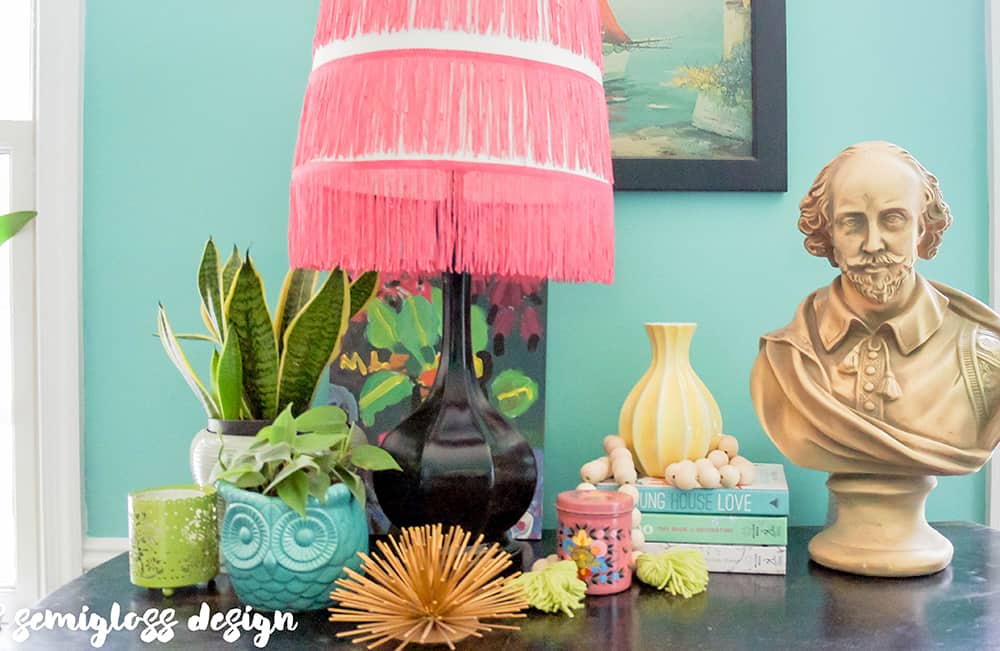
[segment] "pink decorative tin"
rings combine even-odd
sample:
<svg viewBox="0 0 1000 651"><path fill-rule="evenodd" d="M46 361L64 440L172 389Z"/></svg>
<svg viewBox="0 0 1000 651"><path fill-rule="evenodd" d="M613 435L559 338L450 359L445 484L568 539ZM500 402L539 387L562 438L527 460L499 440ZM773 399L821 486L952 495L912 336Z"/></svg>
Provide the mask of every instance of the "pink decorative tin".
<svg viewBox="0 0 1000 651"><path fill-rule="evenodd" d="M587 490L576 490L559 493L557 501L559 527L557 534L558 554L560 558L576 561L578 569L578 576L587 583L587 594L593 595L612 594L628 589L631 583L632 571L629 563L631 555L631 513L635 505L631 496L615 491Z"/></svg>

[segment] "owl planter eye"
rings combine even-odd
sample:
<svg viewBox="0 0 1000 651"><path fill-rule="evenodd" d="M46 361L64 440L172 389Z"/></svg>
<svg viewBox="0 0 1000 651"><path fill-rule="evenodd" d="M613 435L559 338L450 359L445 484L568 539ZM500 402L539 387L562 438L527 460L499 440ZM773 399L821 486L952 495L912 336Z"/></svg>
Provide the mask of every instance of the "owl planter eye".
<svg viewBox="0 0 1000 651"><path fill-rule="evenodd" d="M319 509L308 508L306 518L299 517L294 513L285 513L276 524L272 533L272 547L279 565L293 571L310 571L326 565L333 557L338 545L337 525L329 514Z"/></svg>
<svg viewBox="0 0 1000 651"><path fill-rule="evenodd" d="M223 553L229 567L241 569L252 569L262 564L267 550L267 542L270 538L270 529L265 516L257 506L248 503L227 504L223 525Z"/></svg>

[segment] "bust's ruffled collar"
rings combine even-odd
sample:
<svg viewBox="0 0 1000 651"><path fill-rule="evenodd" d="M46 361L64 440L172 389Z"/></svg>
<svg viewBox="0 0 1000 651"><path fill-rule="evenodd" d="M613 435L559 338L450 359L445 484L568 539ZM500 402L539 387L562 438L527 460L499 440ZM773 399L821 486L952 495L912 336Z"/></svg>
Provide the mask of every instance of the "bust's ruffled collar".
<svg viewBox="0 0 1000 651"><path fill-rule="evenodd" d="M869 330L864 321L848 306L843 297L842 276L836 278L830 286L817 292L812 302L820 339L826 351L830 352L840 344L853 326L859 327L870 334L884 328L892 332L902 354L908 355L929 339L941 326L950 300L917 273L916 286L906 306L894 317L881 323L873 330Z"/></svg>

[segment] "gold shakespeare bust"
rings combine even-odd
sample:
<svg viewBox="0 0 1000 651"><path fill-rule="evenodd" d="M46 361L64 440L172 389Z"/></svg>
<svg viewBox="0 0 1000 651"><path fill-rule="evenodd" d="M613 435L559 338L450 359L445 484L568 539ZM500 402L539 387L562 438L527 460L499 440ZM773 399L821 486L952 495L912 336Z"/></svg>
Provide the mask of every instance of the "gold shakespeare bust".
<svg viewBox="0 0 1000 651"><path fill-rule="evenodd" d="M835 521L809 543L812 559L834 569L875 576L916 576L941 570L951 561L952 544L925 523L925 497L937 483L933 476L972 473L988 460L1000 437L1000 317L983 304L956 289L926 279L914 270L915 258L933 259L952 218L936 179L907 151L886 142L866 142L847 148L823 169L801 203L799 224L808 252L828 259L841 275L803 300L789 326L764 335L751 377L751 395L761 425L783 453L796 464L832 473L827 485L834 497Z"/></svg>

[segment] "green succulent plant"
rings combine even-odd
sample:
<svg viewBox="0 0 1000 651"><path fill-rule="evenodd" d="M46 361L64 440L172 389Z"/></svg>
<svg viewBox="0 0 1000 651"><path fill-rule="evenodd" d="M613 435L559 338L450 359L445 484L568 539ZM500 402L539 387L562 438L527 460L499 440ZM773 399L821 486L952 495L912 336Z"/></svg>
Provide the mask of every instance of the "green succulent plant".
<svg viewBox="0 0 1000 651"><path fill-rule="evenodd" d="M0 216L0 244L2 244L14 236L28 223L38 214L34 211L19 211Z"/></svg>
<svg viewBox="0 0 1000 651"><path fill-rule="evenodd" d="M277 497L302 516L306 515L306 505L309 494L325 504L326 491L332 483L343 482L363 507L365 503L365 486L359 470L400 470L399 466L387 452L376 446L370 445L363 431L355 425L348 425L345 411L333 406L317 406L295 417L289 404L272 424L261 429L249 449L232 460L218 479L231 482L239 488Z"/></svg>
<svg viewBox="0 0 1000 651"><path fill-rule="evenodd" d="M325 368L336 355L351 318L366 306L378 289L378 273L364 273L351 282L344 270L332 270L317 290L320 273L314 270L292 268L286 275L275 315L271 317L262 280L248 252L242 260L235 246L224 265L213 242L210 238L205 245L197 276L202 316L208 334L175 334L161 303L158 312L158 335L169 357L203 406L208 417L229 420L251 419L274 420L279 414L279 405L290 406L292 415L301 414L309 408ZM180 344L183 339L205 341L213 343L209 385L205 384L191 366Z"/></svg>

